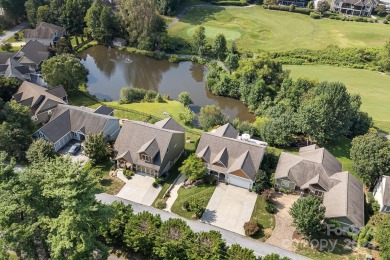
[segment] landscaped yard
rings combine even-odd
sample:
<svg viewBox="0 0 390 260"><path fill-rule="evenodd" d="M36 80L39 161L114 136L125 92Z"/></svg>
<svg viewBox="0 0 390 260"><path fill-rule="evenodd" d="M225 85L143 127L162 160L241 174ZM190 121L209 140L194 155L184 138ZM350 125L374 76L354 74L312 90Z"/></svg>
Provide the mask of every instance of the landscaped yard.
<svg viewBox="0 0 390 260"><path fill-rule="evenodd" d="M273 214L268 213L265 208L266 203L262 196L258 196L256 202L255 206L252 213L251 220L253 220L262 225L262 232L259 232L257 236L253 238L259 239L259 240L264 242L271 234L275 226L275 219L273 215Z"/></svg>
<svg viewBox="0 0 390 260"><path fill-rule="evenodd" d="M374 119L374 123L376 127L383 131L390 132L390 104L389 100L390 94L390 76L373 71L336 67L328 66L306 65L301 66L297 65L284 65L285 69L291 70L291 75L293 78L304 77L315 78L313 79L332 81L339 81L345 83L350 93L359 93L362 99L362 110L366 112Z"/></svg>
<svg viewBox="0 0 390 260"><path fill-rule="evenodd" d="M169 34L186 40L191 41L193 35L196 27L203 25L206 30L206 35L209 42L213 41L217 34L223 33L229 42L236 40L238 47L254 51L259 49L277 51L291 50L296 48L321 49L331 44L337 45L341 47L374 47L383 46L388 39L390 34L390 26L383 24L377 24L353 22L347 22L328 19L322 19L318 20L310 18L308 15L279 11L266 10L259 6L245 8L195 7L191 9L186 13L181 21L168 30Z"/></svg>
<svg viewBox="0 0 390 260"><path fill-rule="evenodd" d="M99 180L98 187L102 189L102 192L109 193L107 194L115 195L121 190L125 183L118 178L114 177L111 177L109 174L111 168L113 164L109 162L108 162L101 165L98 165L91 168L91 170L97 168L101 170L104 174L102 178ZM87 169L92 166L88 163L85 166Z"/></svg>
<svg viewBox="0 0 390 260"><path fill-rule="evenodd" d="M178 192L178 197L172 207L172 212L177 214L188 219L192 219L192 218L194 214L193 212L186 211L183 207L185 202L190 200L190 199L194 198L198 199L202 201L202 205L205 209L216 187L215 185L205 184L201 184L190 189L180 188Z"/></svg>

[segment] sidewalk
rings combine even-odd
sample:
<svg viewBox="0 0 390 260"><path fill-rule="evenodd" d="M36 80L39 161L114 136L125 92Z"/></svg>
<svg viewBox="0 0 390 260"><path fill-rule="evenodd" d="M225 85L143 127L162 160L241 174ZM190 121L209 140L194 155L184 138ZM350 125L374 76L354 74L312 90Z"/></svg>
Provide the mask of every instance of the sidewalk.
<svg viewBox="0 0 390 260"><path fill-rule="evenodd" d="M19 32L25 28L28 24L27 22L24 22L12 28L4 33L5 34L0 35L0 44L1 44L6 41L14 35L14 33Z"/></svg>
<svg viewBox="0 0 390 260"><path fill-rule="evenodd" d="M178 191L180 188L184 183L186 179L186 176L181 174L179 178L174 185L171 191L170 192L170 197L167 199L166 204L167 205L165 210L171 212L171 209L178 196Z"/></svg>

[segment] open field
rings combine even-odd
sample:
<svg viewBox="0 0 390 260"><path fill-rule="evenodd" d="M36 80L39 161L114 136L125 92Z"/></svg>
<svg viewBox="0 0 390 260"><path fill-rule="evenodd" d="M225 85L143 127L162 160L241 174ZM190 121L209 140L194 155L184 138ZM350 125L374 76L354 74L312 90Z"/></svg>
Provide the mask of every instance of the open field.
<svg viewBox="0 0 390 260"><path fill-rule="evenodd" d="M374 123L376 127L383 131L390 132L390 104L389 100L390 96L390 76L373 71L344 68L327 66L307 65L300 66L298 65L284 65L285 69L291 70L291 75L293 78L304 77L314 78L319 80L338 81L345 83L350 93L359 93L362 99L362 110L366 112L374 119Z"/></svg>
<svg viewBox="0 0 390 260"><path fill-rule="evenodd" d="M168 30L169 34L189 41L191 40L196 27L203 25L206 30L206 35L209 42L213 40L218 33L223 33L228 41L236 40L239 48L243 48L254 51L260 49L274 51L281 51L290 50L298 48L317 49L322 49L331 44L337 45L341 47L373 47L382 46L390 37L390 25L352 22L347 22L325 19L316 20L311 18L307 15L280 11L266 10L259 6L245 8L239 8L231 7L227 8L217 7L195 7L190 9L179 22Z"/></svg>

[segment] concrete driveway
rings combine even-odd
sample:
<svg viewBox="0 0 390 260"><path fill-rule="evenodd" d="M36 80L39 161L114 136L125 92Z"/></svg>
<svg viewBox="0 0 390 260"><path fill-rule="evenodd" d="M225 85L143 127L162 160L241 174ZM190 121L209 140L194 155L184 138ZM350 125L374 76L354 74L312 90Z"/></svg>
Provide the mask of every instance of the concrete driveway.
<svg viewBox="0 0 390 260"><path fill-rule="evenodd" d="M72 155L68 153L73 144L74 144L77 142L72 140L68 143L62 148L58 151L61 154L65 156L70 156L71 159L73 163L80 163L83 165L90 160L89 159L83 152L83 148L81 146L81 150L75 155Z"/></svg>
<svg viewBox="0 0 390 260"><path fill-rule="evenodd" d="M219 184L215 190L207 206L206 210L201 219L202 221L236 233L244 235L244 223L250 220L255 204L257 198L257 194L246 189L234 186L233 185Z"/></svg>
<svg viewBox="0 0 390 260"><path fill-rule="evenodd" d="M154 177L141 173L137 173L129 180L123 175L122 171L118 171L116 176L125 182L124 186L121 190L116 196L121 198L145 205L151 206L161 190L161 185L155 189L152 184L154 183L155 179Z"/></svg>

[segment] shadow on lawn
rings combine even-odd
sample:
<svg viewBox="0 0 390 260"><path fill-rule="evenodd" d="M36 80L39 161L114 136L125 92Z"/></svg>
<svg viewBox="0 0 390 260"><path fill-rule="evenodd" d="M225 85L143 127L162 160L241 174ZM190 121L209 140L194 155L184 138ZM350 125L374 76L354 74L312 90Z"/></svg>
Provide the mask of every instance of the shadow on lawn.
<svg viewBox="0 0 390 260"><path fill-rule="evenodd" d="M196 7L190 8L187 12L180 20L182 22L191 24L195 25L199 25L206 22L211 20L215 20L214 16L215 14L224 10L224 8L219 7L215 6L212 6L208 7Z"/></svg>

